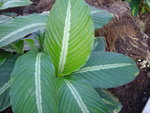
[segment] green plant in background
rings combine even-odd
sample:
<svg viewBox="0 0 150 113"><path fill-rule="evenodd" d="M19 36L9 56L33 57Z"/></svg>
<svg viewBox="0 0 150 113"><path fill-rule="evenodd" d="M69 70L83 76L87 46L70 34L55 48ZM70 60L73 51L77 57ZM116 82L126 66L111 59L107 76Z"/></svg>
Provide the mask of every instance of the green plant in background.
<svg viewBox="0 0 150 113"><path fill-rule="evenodd" d="M150 12L150 0L125 0L130 4L131 10L131 12L133 16L137 16L139 13L140 12L142 14L148 12Z"/></svg>
<svg viewBox="0 0 150 113"><path fill-rule="evenodd" d="M142 14L148 12L150 12L150 0L144 0L144 4L146 4L142 7L141 12Z"/></svg>
<svg viewBox="0 0 150 113"><path fill-rule="evenodd" d="M104 52L105 48L105 42L103 38L94 38L94 30L100 28L108 23L113 17L113 15L105 11L89 6L82 0L56 0L56 1L50 12L39 14L32 14L28 16L21 16L10 19L0 25L0 45L1 49L0 54L0 112L11 105L14 113L108 113L119 112L121 109L121 105L117 99L110 93L103 89L117 87L132 81L137 75L139 71L134 61L129 57L116 53L108 52ZM25 36L40 30L40 33L34 38L24 38ZM30 48L25 48L27 43ZM17 52L15 54L11 52Z"/></svg>

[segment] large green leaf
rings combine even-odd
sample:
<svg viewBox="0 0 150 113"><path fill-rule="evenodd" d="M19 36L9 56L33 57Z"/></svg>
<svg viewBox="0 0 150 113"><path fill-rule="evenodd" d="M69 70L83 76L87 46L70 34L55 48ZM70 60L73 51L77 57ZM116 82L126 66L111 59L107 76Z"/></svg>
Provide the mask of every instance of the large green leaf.
<svg viewBox="0 0 150 113"><path fill-rule="evenodd" d="M30 0L3 0L1 3L3 4L0 6L0 10L3 10L8 8L19 7L29 5L32 3Z"/></svg>
<svg viewBox="0 0 150 113"><path fill-rule="evenodd" d="M93 52L91 57L85 66L80 70L76 72L75 73L75 77L81 77L87 80L96 88L110 88L120 86L125 84L131 81L138 75L139 71L134 61L130 58L126 56L120 54L108 52Z"/></svg>
<svg viewBox="0 0 150 113"><path fill-rule="evenodd" d="M93 23L92 19L90 15L90 10L88 6L86 5L84 1L80 0L57 0L54 5L49 16L49 18L47 26L47 30L44 47L46 52L48 52L51 56L55 66L56 72L57 75L60 76L68 74L74 71L79 69L82 65L83 66L89 57L93 44L94 30Z"/></svg>
<svg viewBox="0 0 150 113"><path fill-rule="evenodd" d="M10 106L9 90L10 84L9 82L11 73L13 69L15 62L18 57L18 55L14 55L10 57L9 57L3 65L3 66L0 67L0 112L7 108L9 106Z"/></svg>
<svg viewBox="0 0 150 113"><path fill-rule="evenodd" d="M96 30L101 28L107 24L113 19L114 15L111 13L105 10L91 6L87 4L87 5L90 9L90 11L94 24L94 29ZM42 14L47 15L50 13L49 11Z"/></svg>
<svg viewBox="0 0 150 113"><path fill-rule="evenodd" d="M93 7L90 6L91 10L91 13L94 23L95 30L102 28L102 27L110 22L114 16L113 14L108 12L108 11L100 9Z"/></svg>
<svg viewBox="0 0 150 113"><path fill-rule="evenodd" d="M14 18L11 22L4 24L0 24L0 48L9 44L10 43L11 43L17 40L22 38L27 35L31 33L36 32L36 31L45 29L46 25L47 17L46 15L41 16L40 14L31 14L33 15L25 16L21 16Z"/></svg>
<svg viewBox="0 0 150 113"><path fill-rule="evenodd" d="M112 94L108 91L103 89L96 89L96 90L101 98L102 98L103 104L104 102L105 107L107 107L107 108L110 112L111 113L119 113L122 107L122 106L118 99Z"/></svg>
<svg viewBox="0 0 150 113"><path fill-rule="evenodd" d="M57 82L57 88L58 92L57 92L59 100L59 112L62 113L109 113L108 111L103 104L102 98L100 98L96 91L88 84L84 82L79 79L65 78L59 78Z"/></svg>
<svg viewBox="0 0 150 113"><path fill-rule="evenodd" d="M111 13L105 10L91 6L87 4L87 5L90 9L90 11L94 24L94 29L96 30L101 28L107 24L113 19L114 15ZM47 12L45 13L46 15L50 13L51 12Z"/></svg>
<svg viewBox="0 0 150 113"><path fill-rule="evenodd" d="M54 67L49 56L44 53L39 53L32 51L30 51L24 55L18 58L18 59L16 62L14 69L12 73L11 80L12 85L11 83L10 97L11 103L14 113L57 113L58 108L57 107L57 101L55 89L55 76Z"/></svg>

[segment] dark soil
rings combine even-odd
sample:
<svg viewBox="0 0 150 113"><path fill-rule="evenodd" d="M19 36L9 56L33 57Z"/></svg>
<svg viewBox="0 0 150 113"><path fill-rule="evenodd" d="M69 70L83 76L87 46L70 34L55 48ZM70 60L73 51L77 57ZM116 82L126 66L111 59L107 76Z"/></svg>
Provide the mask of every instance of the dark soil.
<svg viewBox="0 0 150 113"><path fill-rule="evenodd" d="M123 107L120 113L141 113L147 101L150 96L150 68L146 68L144 69L140 69L140 73L138 77L133 81L130 83L120 87L111 89L110 90L120 101L122 103ZM146 34L150 36L150 14L145 14L140 17L145 23L147 25L145 31ZM24 8L15 8L13 9L9 9L2 12L0 12L0 14L4 13L5 12L14 12L18 14L19 15L23 15L23 12ZM11 108L8 108L8 109L0 113L12 113ZM30 8L33 6L31 5L29 8ZM150 47L150 42L149 45Z"/></svg>
<svg viewBox="0 0 150 113"><path fill-rule="evenodd" d="M23 15L23 9L25 8L22 7L20 8L11 8L6 10L0 11L0 15L1 14L8 12L12 12L15 13L19 15Z"/></svg>
<svg viewBox="0 0 150 113"><path fill-rule="evenodd" d="M2 112L0 112L1 113L13 113L11 109L11 107L8 108Z"/></svg>
<svg viewBox="0 0 150 113"><path fill-rule="evenodd" d="M110 89L111 92L119 99L123 106L123 107L120 113L141 113L150 95L150 78L148 74L148 73L150 70L150 69L146 68L148 69L142 69L138 77L132 82L126 85L122 86L118 88Z"/></svg>

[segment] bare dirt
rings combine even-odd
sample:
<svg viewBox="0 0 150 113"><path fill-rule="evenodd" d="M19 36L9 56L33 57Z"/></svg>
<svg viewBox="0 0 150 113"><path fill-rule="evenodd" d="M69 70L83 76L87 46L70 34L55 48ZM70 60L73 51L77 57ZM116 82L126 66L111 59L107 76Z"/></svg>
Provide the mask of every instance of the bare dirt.
<svg viewBox="0 0 150 113"><path fill-rule="evenodd" d="M139 75L135 80L128 84L120 87L118 88L110 89L111 92L119 99L123 106L123 107L120 113L141 113L150 95L150 79L148 73L150 70L150 69L146 68L148 69L142 69Z"/></svg>

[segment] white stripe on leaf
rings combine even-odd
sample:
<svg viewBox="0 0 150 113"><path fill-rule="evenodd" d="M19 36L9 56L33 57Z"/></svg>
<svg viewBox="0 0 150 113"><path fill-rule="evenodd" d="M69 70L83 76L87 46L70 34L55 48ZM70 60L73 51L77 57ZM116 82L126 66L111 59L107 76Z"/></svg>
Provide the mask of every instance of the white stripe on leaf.
<svg viewBox="0 0 150 113"><path fill-rule="evenodd" d="M71 92L78 104L82 112L83 113L90 113L83 101L80 95L75 88L68 80L64 80Z"/></svg>
<svg viewBox="0 0 150 113"><path fill-rule="evenodd" d="M66 61L66 59L68 51L68 45L69 41L68 43L70 35L71 23L71 2L72 1L68 0L68 5L66 15L65 24L64 29L64 33L62 43L62 47L60 57L59 65L58 70L58 74L62 74L62 72L63 72Z"/></svg>
<svg viewBox="0 0 150 113"><path fill-rule="evenodd" d="M110 13L108 12L104 10L99 9L100 10L92 10L91 13L92 14L100 13L98 14L103 13L104 13L104 11L107 13ZM110 16L114 16L111 12L110 15Z"/></svg>
<svg viewBox="0 0 150 113"><path fill-rule="evenodd" d="M83 68L80 70L74 73L83 73L93 71L97 71L106 69L110 69L122 67L133 65L134 64L126 63L119 63L115 64L112 64L102 65L87 67Z"/></svg>
<svg viewBox="0 0 150 113"><path fill-rule="evenodd" d="M45 23L37 23L35 24L31 24L16 30L9 34L5 36L0 39L0 42L7 40L11 37L19 33L29 29L41 26L45 26L47 24Z"/></svg>
<svg viewBox="0 0 150 113"><path fill-rule="evenodd" d="M40 65L41 61L40 63L41 57L42 54L40 54L42 53L38 54L36 58L35 69L35 88L36 102L37 107L38 111L38 113L42 113L42 103L41 88L41 63Z"/></svg>
<svg viewBox="0 0 150 113"><path fill-rule="evenodd" d="M0 95L4 93L10 86L10 82L9 81L3 85L0 89Z"/></svg>
<svg viewBox="0 0 150 113"><path fill-rule="evenodd" d="M99 10L93 10L95 11L91 11L91 14L100 13L102 12Z"/></svg>

